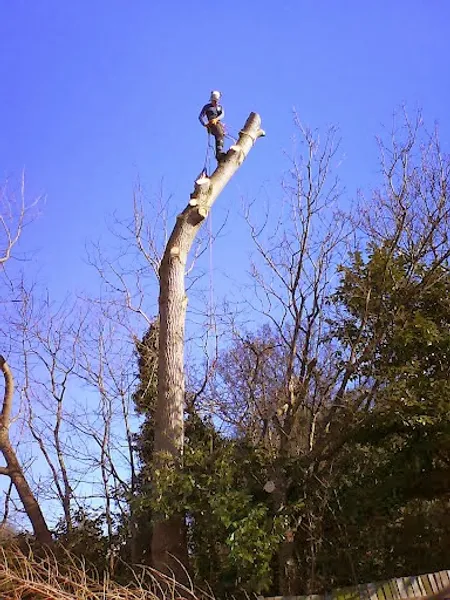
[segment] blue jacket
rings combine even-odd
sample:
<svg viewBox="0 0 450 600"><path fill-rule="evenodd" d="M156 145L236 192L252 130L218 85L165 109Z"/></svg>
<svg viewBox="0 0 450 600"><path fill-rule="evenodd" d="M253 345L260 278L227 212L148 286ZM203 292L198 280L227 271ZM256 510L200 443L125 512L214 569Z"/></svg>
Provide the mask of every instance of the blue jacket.
<svg viewBox="0 0 450 600"><path fill-rule="evenodd" d="M206 124L213 119L222 120L224 116L224 111L221 105L217 104L215 105L211 103L206 103L202 109L199 115L199 120L202 125L206 125ZM204 120L206 115L206 121Z"/></svg>

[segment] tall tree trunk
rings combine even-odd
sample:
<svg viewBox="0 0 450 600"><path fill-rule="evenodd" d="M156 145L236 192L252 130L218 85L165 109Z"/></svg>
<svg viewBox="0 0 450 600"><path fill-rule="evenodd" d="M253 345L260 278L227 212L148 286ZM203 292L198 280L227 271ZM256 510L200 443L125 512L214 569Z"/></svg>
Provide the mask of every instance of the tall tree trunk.
<svg viewBox="0 0 450 600"><path fill-rule="evenodd" d="M9 476L14 485L33 528L34 534L37 540L44 544L49 544L53 541L44 517L39 505L26 479L22 468L18 460L14 449L10 441L9 432L12 404L14 389L14 379L10 368L3 356L0 355L0 368L4 376L5 386L4 398L2 408L0 415L0 450L6 462L6 467L1 468L0 473Z"/></svg>
<svg viewBox="0 0 450 600"><path fill-rule="evenodd" d="M178 215L176 224L166 246L160 268L159 318L160 322L158 370L158 395L155 416L155 464L173 462L176 468L181 468L184 439L184 426L183 417L185 394L184 357L185 323L187 300L185 288L185 274L188 255L196 235L217 197L245 159L253 144L265 132L260 128L261 120L258 114L251 113L235 145L230 148L224 161L220 163L211 177L202 176L197 180L188 206ZM155 517L152 541L152 559L154 567L164 572L171 572L182 580L186 574L183 567L187 568L187 548L185 533L184 515L180 513L166 520L160 515Z"/></svg>
<svg viewBox="0 0 450 600"><path fill-rule="evenodd" d="M295 552L295 537L296 531L289 528L283 532L283 538L278 546L277 559L277 575L278 591L281 596L294 596L299 594L301 589ZM275 514L280 514L288 503L287 499L289 483L282 465L287 459L286 448L288 436L282 440L280 447L280 454L285 457L279 463L274 465L275 469L272 473L272 480L274 484L273 497L275 508Z"/></svg>

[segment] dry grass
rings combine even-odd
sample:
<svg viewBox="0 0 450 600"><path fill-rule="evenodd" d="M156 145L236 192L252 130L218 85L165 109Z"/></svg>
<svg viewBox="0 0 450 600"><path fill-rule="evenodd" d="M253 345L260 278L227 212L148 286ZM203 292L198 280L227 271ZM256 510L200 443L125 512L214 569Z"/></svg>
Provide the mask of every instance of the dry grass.
<svg viewBox="0 0 450 600"><path fill-rule="evenodd" d="M49 552L42 556L35 556L31 550L25 553L15 545L0 548L0 600L145 600L177 600L183 598L190 600L197 600L200 596L191 589L176 583L170 578L146 568L142 568L139 572L130 570L130 584L126 586L119 585L104 575L96 577L88 574L83 563L67 554L64 561L59 560ZM203 600L206 594L201 594ZM207 598L212 599L208 593Z"/></svg>

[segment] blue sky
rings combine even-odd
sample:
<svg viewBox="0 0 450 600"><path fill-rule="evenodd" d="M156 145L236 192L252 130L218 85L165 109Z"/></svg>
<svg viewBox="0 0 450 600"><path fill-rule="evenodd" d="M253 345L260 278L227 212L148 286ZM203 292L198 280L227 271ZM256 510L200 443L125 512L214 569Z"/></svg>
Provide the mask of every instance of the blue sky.
<svg viewBox="0 0 450 600"><path fill-rule="evenodd" d="M162 186L172 198L174 212L186 204L193 180L202 167L206 137L196 118L211 89L221 89L229 128L238 131L250 111L260 112L268 136L259 143L217 204L215 224L231 209L228 225L214 252L214 265L236 260L245 265L249 242L240 215L240 195L257 196L262 186L276 184L287 165L283 152L290 151L293 132L292 109L295 105L301 120L312 128L335 124L340 127L344 160L341 172L348 196L376 181L376 147L374 139L399 104L406 102L411 111L421 106L430 125L439 121L445 148L450 132L450 88L448 62L450 55L450 3L446 0L327 0L232 1L222 2L139 0L5 0L0 3L0 57L1 107L0 166L4 176L17 176L25 167L29 196L45 192L47 199L39 218L26 232L22 246L32 258L28 268L61 297L69 289L96 288L95 276L85 264L85 242L101 237L106 248L110 241L105 225L113 210L124 216L131 214L132 187L138 175L151 194Z"/></svg>

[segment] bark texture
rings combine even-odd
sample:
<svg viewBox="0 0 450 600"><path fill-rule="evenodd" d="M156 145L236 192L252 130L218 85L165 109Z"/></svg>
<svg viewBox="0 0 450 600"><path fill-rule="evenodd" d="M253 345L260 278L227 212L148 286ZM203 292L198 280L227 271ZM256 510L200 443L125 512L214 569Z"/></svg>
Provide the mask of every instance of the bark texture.
<svg viewBox="0 0 450 600"><path fill-rule="evenodd" d="M40 507L26 479L23 471L9 437L9 431L11 419L11 413L14 389L14 379L10 368L4 357L0 355L0 368L3 374L5 385L4 398L2 408L0 415L0 450L6 462L6 468L2 468L2 473L9 476L14 485L33 528L34 534L37 540L44 544L50 544L53 540Z"/></svg>
<svg viewBox="0 0 450 600"><path fill-rule="evenodd" d="M264 132L261 128L261 120L258 114L251 113L239 135L238 141L228 151L225 159L221 161L211 177L203 176L197 180L189 203L179 215L166 247L160 267L159 317L160 323L158 376L158 397L155 415L155 442L154 446L156 461L172 461L177 469L181 466L184 438L184 425L183 418L185 394L184 358L185 322L187 303L185 284L185 274L188 255L197 234L216 199L242 163L255 142ZM180 514L167 519L159 518L154 525L152 540L152 558L154 567L164 572L170 571L178 580L185 578L183 566L187 569L187 548L185 536L184 516Z"/></svg>

